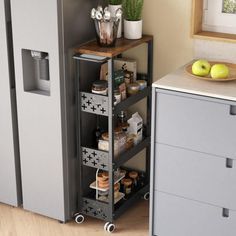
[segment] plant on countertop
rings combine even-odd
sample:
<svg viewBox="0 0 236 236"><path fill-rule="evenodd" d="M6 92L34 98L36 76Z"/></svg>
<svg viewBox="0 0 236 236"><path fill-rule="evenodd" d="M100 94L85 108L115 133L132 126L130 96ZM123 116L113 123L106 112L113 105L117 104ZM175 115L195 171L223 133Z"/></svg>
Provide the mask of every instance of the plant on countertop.
<svg viewBox="0 0 236 236"><path fill-rule="evenodd" d="M107 2L111 5L121 5L122 4L122 0L110 0Z"/></svg>
<svg viewBox="0 0 236 236"><path fill-rule="evenodd" d="M129 21L137 21L141 20L142 16L142 12L144 0L123 0L123 5L122 3L124 14L125 19Z"/></svg>

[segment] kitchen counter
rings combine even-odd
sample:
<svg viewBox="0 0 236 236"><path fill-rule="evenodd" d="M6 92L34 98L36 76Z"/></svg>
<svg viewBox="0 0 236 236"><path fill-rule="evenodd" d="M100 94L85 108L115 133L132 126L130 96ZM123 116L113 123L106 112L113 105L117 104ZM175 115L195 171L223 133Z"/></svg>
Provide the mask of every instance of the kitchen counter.
<svg viewBox="0 0 236 236"><path fill-rule="evenodd" d="M153 82L153 87L170 90L174 91L178 91L188 93L199 95L212 97L217 98L234 101L236 101L236 81L218 82L204 81L206 80L197 79L187 74L184 69L186 65L176 71L167 75L163 77L159 80L154 83Z"/></svg>

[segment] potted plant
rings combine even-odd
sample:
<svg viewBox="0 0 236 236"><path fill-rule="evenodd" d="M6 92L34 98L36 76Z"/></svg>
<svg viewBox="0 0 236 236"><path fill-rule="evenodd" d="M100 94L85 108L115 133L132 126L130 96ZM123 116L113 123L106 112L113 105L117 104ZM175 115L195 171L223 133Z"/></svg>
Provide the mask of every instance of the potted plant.
<svg viewBox="0 0 236 236"><path fill-rule="evenodd" d="M116 15L117 10L122 8L122 0L108 0L109 6L108 4L108 9L110 12L112 17L115 17ZM117 38L121 38L122 34L122 19L121 17L120 22L117 34Z"/></svg>
<svg viewBox="0 0 236 236"><path fill-rule="evenodd" d="M124 18L124 37L128 39L140 39L142 36L142 14L143 4L144 0L123 0L123 5L122 3L123 8Z"/></svg>

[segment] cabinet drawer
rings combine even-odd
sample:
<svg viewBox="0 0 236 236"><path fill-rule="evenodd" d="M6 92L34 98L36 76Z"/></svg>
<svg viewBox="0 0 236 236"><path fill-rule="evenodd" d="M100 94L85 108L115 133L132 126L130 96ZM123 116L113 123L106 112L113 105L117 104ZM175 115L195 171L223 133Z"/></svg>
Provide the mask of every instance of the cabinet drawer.
<svg viewBox="0 0 236 236"><path fill-rule="evenodd" d="M155 189L161 191L169 193L199 201L201 201L218 206L236 210L236 161L229 161L225 158L217 157L205 154L172 147L165 145L156 144L156 155L155 170L156 174Z"/></svg>
<svg viewBox="0 0 236 236"><path fill-rule="evenodd" d="M155 192L155 203L154 220L153 225L154 235L163 236L230 236L236 236L236 212L232 211L223 211L223 209L209 205L200 203L195 201L185 199L158 192ZM227 213L229 217L226 217ZM223 215L225 214L225 218Z"/></svg>
<svg viewBox="0 0 236 236"><path fill-rule="evenodd" d="M188 97L191 95L184 95L180 94L179 96L170 94L161 93L157 92L157 100L156 133L156 142L167 144L207 153L234 158L236 157L236 115L231 114L236 110L235 106L227 104L219 103L215 100L216 102L204 100Z"/></svg>

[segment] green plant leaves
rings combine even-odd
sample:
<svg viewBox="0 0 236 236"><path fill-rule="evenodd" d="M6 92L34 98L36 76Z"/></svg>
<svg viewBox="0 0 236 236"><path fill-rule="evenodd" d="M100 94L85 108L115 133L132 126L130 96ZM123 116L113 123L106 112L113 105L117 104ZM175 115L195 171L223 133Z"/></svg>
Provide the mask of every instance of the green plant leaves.
<svg viewBox="0 0 236 236"><path fill-rule="evenodd" d="M142 12L144 0L123 0L123 8L125 19L131 21L136 21L141 20L142 14Z"/></svg>

